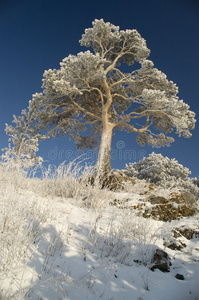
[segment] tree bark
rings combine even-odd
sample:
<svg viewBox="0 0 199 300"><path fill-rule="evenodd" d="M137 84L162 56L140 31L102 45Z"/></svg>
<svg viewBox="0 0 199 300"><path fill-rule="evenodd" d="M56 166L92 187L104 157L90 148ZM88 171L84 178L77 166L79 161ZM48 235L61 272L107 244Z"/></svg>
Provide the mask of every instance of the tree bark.
<svg viewBox="0 0 199 300"><path fill-rule="evenodd" d="M96 177L97 181L102 182L106 177L109 172L110 174L111 168L111 146L112 138L113 124L109 123L105 123L107 124L103 127L101 138L97 162L95 168Z"/></svg>
<svg viewBox="0 0 199 300"><path fill-rule="evenodd" d="M107 99L106 104L102 103L102 122L103 126L102 130L101 139L99 150L98 157L95 169L95 173L96 179L98 183L102 183L110 172L111 170L111 150L112 134L115 124L109 122L109 117L108 112L112 103L112 97L110 88L106 80L107 79L103 79L103 84Z"/></svg>

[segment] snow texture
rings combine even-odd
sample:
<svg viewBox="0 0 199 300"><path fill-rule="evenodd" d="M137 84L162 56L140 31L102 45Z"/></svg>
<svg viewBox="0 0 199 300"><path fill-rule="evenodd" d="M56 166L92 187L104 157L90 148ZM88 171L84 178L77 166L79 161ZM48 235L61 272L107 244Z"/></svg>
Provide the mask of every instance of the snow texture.
<svg viewBox="0 0 199 300"><path fill-rule="evenodd" d="M26 178L11 172L0 166L0 299L49 299L92 300L96 299L113 300L169 300L195 300L199 299L199 240L197 236L190 240L184 238L183 242L188 246L179 251L163 247L163 242L171 237L171 228L183 226L188 227L198 225L199 215L166 223L149 219L145 219L136 215L136 211L131 209L120 209L116 206L109 206L110 202L117 198L121 201L127 199L136 205L143 199L142 186L137 187L137 192L112 192L87 186L81 181L77 181L72 173L56 178L52 175L42 179L32 178ZM153 272L149 269L152 265L151 258L157 248L167 252L172 262L169 273L164 273L157 269ZM184 280L175 279L176 273L184 276ZM66 198L66 190L71 188L71 191ZM73 190L75 196L69 197Z"/></svg>

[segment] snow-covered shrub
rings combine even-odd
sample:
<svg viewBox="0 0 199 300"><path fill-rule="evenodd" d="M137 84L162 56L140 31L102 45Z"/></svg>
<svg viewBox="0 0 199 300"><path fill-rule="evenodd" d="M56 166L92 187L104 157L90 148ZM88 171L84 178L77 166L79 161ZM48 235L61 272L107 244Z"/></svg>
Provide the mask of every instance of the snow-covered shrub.
<svg viewBox="0 0 199 300"><path fill-rule="evenodd" d="M188 177L191 173L191 171L178 162L175 158L171 159L165 157L161 154L157 154L153 152L147 157L144 157L144 159L138 162L132 163L126 166L125 172L128 176L146 180L151 183L153 183L158 186L160 186L166 189L169 188L176 188L188 191L196 195L199 193L199 188L195 184L197 180L196 178L192 178Z"/></svg>

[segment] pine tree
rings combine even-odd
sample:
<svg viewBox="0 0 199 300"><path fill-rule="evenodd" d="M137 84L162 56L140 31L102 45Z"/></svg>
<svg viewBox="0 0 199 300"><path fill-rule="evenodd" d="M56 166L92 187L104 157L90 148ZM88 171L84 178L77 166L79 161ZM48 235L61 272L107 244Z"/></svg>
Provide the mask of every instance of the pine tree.
<svg viewBox="0 0 199 300"><path fill-rule="evenodd" d="M104 177L111 169L110 155L112 135L115 130L123 130L129 133L133 132L137 134L137 142L143 146L147 143L156 147L168 145L175 140L169 134L175 129L178 136L191 137L190 130L194 129L195 123L195 113L189 110L189 106L177 97L178 88L173 82L168 80L165 74L155 68L153 62L147 59L150 53L145 41L136 30L121 30L118 26L108 23L101 19L93 22L93 27L86 29L80 41L81 45L93 49L73 55L69 55L60 62L60 69L50 69L44 72L43 85L43 93L35 94L29 104L29 109L38 108L35 118L35 134L39 133L45 138L69 134L75 141L79 149L99 147L99 152L96 167L97 176ZM128 67L129 72L123 72L125 63ZM34 131L30 134L34 136Z"/></svg>

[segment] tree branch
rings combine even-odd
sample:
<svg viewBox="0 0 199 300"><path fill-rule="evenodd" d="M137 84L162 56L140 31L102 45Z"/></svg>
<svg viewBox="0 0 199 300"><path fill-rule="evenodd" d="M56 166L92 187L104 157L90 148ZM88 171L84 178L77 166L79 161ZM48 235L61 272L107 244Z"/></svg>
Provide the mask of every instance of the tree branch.
<svg viewBox="0 0 199 300"><path fill-rule="evenodd" d="M99 132L101 129L103 124L101 123L98 127L97 129L92 129L91 130L92 133L92 130L95 130L95 134L94 132L93 136L91 136L88 146L90 146L90 144L91 144L93 140Z"/></svg>
<svg viewBox="0 0 199 300"><path fill-rule="evenodd" d="M90 89L82 89L81 92L86 92L84 91L91 92L92 90L95 91L96 90L98 92L102 102L103 105L104 103L104 98L102 93L101 90L95 87L91 87Z"/></svg>
<svg viewBox="0 0 199 300"><path fill-rule="evenodd" d="M115 68L111 69L115 71L118 73L123 77L125 77L125 76L119 69Z"/></svg>
<svg viewBox="0 0 199 300"><path fill-rule="evenodd" d="M123 126L129 129L130 129L130 131L139 133L140 132L146 132L148 130L148 126L145 126L140 129L135 128L133 125L128 124L125 122L120 122L115 125L117 126Z"/></svg>
<svg viewBox="0 0 199 300"><path fill-rule="evenodd" d="M115 46L111 46L111 47L105 50L104 53L103 52L101 58L104 59L108 52L109 53L114 47Z"/></svg>
<svg viewBox="0 0 199 300"><path fill-rule="evenodd" d="M90 112L83 108L78 104L70 97L70 99L75 106L81 111L85 113L87 115L97 120L101 121L102 119L98 116Z"/></svg>
<svg viewBox="0 0 199 300"><path fill-rule="evenodd" d="M109 88L113 88L113 87L122 83L126 83L130 82L126 80L128 78L124 78L116 82L115 82L109 86L111 87Z"/></svg>
<svg viewBox="0 0 199 300"><path fill-rule="evenodd" d="M103 83L107 97L107 101L105 105L104 106L105 111L108 112L109 109L112 103L112 97L109 85L108 84L106 79L104 77L103 82Z"/></svg>
<svg viewBox="0 0 199 300"><path fill-rule="evenodd" d="M106 72L106 74L115 68L115 66L117 62L123 55L122 50L120 54L118 54L118 55L114 60L110 66L105 70Z"/></svg>

